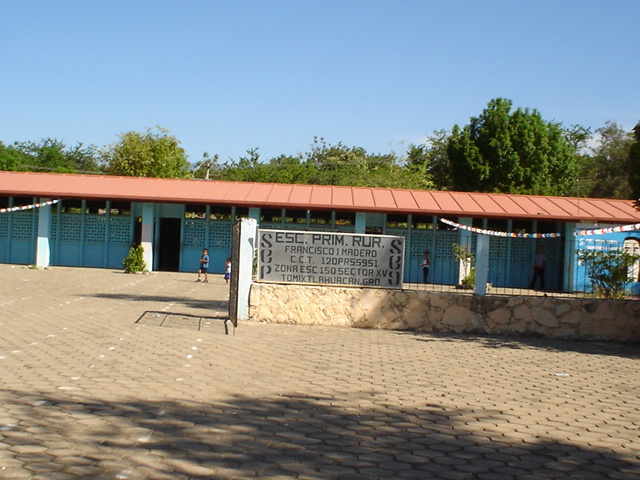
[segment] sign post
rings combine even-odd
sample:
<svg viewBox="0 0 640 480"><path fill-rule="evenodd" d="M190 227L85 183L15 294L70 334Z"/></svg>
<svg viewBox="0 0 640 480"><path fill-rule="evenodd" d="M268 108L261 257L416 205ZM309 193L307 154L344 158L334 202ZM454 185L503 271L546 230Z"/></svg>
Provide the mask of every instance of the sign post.
<svg viewBox="0 0 640 480"><path fill-rule="evenodd" d="M248 320L249 316L249 296L252 279L253 262L255 249L255 236L257 224L256 219L240 219L233 225L232 232L232 267L230 285L229 310L229 317L235 327L237 327L238 320Z"/></svg>

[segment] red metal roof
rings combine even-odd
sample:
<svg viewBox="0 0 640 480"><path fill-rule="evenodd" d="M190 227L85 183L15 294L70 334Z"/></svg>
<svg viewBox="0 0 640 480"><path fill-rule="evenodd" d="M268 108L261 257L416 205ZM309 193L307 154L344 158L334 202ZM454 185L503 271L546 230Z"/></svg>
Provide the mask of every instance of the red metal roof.
<svg viewBox="0 0 640 480"><path fill-rule="evenodd" d="M640 223L640 212L633 201L623 200L456 192L357 187L277 184L109 176L0 171L0 195L37 197L58 199L67 198L166 203L205 204L274 208L322 210L341 210L462 217L529 219L541 219L552 221L622 223Z"/></svg>

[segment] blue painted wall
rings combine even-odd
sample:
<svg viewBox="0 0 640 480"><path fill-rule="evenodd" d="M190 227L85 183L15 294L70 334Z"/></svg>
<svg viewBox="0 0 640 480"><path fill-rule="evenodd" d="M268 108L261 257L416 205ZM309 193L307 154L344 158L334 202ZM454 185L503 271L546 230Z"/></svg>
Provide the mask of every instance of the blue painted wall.
<svg viewBox="0 0 640 480"><path fill-rule="evenodd" d="M347 214L338 212L320 213L313 219L310 213L291 219L286 211L271 210L259 223L260 228L296 229L355 232L354 218L365 224L366 229L384 234L405 236L405 258L404 281L410 283L422 283L421 263L425 249L431 252L430 284L457 285L460 281L460 269L453 253L453 245L457 243L475 251L477 234L444 226L434 217L424 217L419 227L414 227L408 217L402 222L393 224L387 223L385 214ZM526 288L531 280L533 260L537 244L543 245L547 256L546 285L548 289L561 290L564 275L572 280L573 291L592 291L584 265L580 265L572 253L583 248L620 248L628 237L640 239L640 231L592 236L534 239L490 237L488 282L497 287ZM52 208L50 247L52 265L110 268L119 269L135 239L136 217L140 216L141 204L132 203L130 212L124 215L111 214L109 209L100 213L89 213L84 202L77 213L63 213L61 202ZM180 219L179 271L194 272L198 269L202 248L208 248L210 259L210 273L223 275L226 260L231 254L231 219L241 214L246 216L247 211L234 209L225 217L212 216L208 206L202 215L185 214L185 205L157 205L155 209L155 224L164 217ZM37 234L37 210L0 214L0 263L35 264L35 249ZM640 281L629 286L634 294L640 293ZM563 224L547 224L547 228L564 228ZM261 217L261 209L250 209L256 217ZM571 271L562 268L571 263ZM156 229L155 244L160 240ZM458 219L469 224L471 219ZM509 232L513 225L508 222Z"/></svg>
<svg viewBox="0 0 640 480"><path fill-rule="evenodd" d="M611 233L588 236L574 236L574 246L576 253L580 250L595 250L599 251L618 250L624 248L626 239L633 239L638 241L640 246L640 232L636 231L626 232ZM589 279L586 266L579 262L576 255L574 266L574 282L575 290L581 292L592 292L593 288ZM640 294L640 282L631 282L628 288L630 293L636 295ZM633 275L637 278L637 272ZM629 252L633 254L639 252Z"/></svg>

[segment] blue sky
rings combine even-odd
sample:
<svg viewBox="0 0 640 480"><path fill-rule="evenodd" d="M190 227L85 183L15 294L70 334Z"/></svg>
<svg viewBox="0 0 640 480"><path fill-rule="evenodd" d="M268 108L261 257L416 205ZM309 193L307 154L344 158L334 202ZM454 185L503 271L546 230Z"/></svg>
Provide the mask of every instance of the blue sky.
<svg viewBox="0 0 640 480"><path fill-rule="evenodd" d="M0 142L37 141L51 136L73 146L78 142L102 147L116 142L121 133L162 126L179 139L191 162L201 161L203 152L220 155L221 161L240 158L249 148L258 148L263 159L307 151L315 136L365 149L371 153L403 152L410 143L421 143L432 131L469 123L469 117L479 115L491 98L510 98L516 107L536 108L546 120L598 128L610 119L630 130L640 119L640 0L435 1L333 1L255 1L3 0L0 4L2 31L0 38Z"/></svg>

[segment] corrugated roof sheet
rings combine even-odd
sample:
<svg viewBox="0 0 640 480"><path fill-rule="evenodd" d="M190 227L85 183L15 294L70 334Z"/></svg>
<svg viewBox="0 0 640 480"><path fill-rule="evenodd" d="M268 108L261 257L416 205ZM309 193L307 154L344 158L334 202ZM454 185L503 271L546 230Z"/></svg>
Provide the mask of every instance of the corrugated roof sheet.
<svg viewBox="0 0 640 480"><path fill-rule="evenodd" d="M323 210L343 210L444 216L516 219L543 219L549 221L628 223L640 223L640 212L633 201L604 199L434 191L357 187L278 184L128 177L0 171L0 195L51 198L72 198L146 202L225 205L255 207Z"/></svg>

